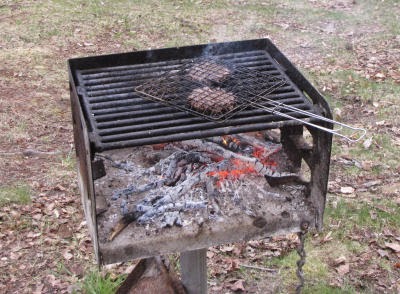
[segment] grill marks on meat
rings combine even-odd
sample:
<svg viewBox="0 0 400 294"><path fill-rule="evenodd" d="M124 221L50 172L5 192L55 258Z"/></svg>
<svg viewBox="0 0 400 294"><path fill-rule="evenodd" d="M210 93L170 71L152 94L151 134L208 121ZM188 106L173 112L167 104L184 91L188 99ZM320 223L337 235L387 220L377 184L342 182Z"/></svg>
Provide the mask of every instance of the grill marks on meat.
<svg viewBox="0 0 400 294"><path fill-rule="evenodd" d="M194 81L204 84L209 84L213 82L216 83L220 83L224 81L228 78L231 73L229 69L225 67L214 62L205 60L205 61L196 62L188 71L187 76Z"/></svg>
<svg viewBox="0 0 400 294"><path fill-rule="evenodd" d="M188 102L192 108L200 112L205 113L210 113L219 114L228 112L232 110L235 106L235 96L231 93L225 91L225 90L217 88L204 87L202 88L198 88L192 91L188 98Z"/></svg>

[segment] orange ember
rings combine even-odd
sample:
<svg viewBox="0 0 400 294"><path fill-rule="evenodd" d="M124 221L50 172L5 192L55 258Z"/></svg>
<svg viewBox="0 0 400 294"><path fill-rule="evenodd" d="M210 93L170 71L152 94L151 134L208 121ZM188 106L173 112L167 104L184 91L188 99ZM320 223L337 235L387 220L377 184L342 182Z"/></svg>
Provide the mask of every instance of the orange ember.
<svg viewBox="0 0 400 294"><path fill-rule="evenodd" d="M228 180L238 180L242 174L259 174L252 165L241 160L236 158L230 159L231 168L227 170L219 171L211 171L206 175L217 178L217 185L220 186L223 181ZM269 159L270 155L279 151L279 149L274 150L270 150L263 146L252 145L253 149L252 156L258 159L258 161L266 167L270 169L276 169L277 165L277 162L270 158ZM222 136L222 143L227 146L232 142L240 146L241 141L235 137L229 136Z"/></svg>
<svg viewBox="0 0 400 294"><path fill-rule="evenodd" d="M266 166L271 167L276 167L277 165L277 164L274 160L270 159L268 154L266 154L266 149L263 147L255 146L253 152L253 156L260 160L260 162Z"/></svg>
<svg viewBox="0 0 400 294"><path fill-rule="evenodd" d="M231 180L235 180L239 179L241 175L246 174L255 174L257 173L255 169L251 166L248 164L238 159L231 159L232 167L234 169L230 170L216 171L212 171L207 174L209 176L213 176L217 177L218 181L217 180L217 185L220 186L222 181L229 179Z"/></svg>
<svg viewBox="0 0 400 294"><path fill-rule="evenodd" d="M226 135L225 135L221 137L222 139L222 143L226 146L228 146L230 142L232 142L238 145L242 144L240 143L242 142L238 139L234 137Z"/></svg>

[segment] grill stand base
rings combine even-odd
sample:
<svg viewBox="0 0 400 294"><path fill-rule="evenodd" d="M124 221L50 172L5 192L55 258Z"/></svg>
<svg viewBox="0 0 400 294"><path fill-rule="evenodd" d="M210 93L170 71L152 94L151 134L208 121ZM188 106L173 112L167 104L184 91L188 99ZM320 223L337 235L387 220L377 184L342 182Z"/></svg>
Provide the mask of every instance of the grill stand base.
<svg viewBox="0 0 400 294"><path fill-rule="evenodd" d="M296 288L296 294L300 294L301 293L304 286L304 282L305 282L304 276L303 267L306 261L305 243L305 239L308 231L309 224L305 222L301 224L301 230L298 234L299 240L300 242L297 249L296 250L300 258L297 262L297 267L296 274L299 280L299 283Z"/></svg>
<svg viewBox="0 0 400 294"><path fill-rule="evenodd" d="M207 248L183 252L180 255L180 262L182 281L186 289L188 294L207 294L207 263L206 256Z"/></svg>

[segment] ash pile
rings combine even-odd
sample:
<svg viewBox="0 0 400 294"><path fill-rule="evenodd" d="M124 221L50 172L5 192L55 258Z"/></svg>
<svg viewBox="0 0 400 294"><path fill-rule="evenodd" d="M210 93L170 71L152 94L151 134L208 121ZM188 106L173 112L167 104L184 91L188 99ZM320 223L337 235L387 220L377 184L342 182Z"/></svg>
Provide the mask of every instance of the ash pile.
<svg viewBox="0 0 400 294"><path fill-rule="evenodd" d="M253 218L255 226L262 226L266 215L280 215L284 217L291 217L293 213L306 207L307 183L303 178L300 170L295 168L279 142L265 139L267 135L259 133L233 135L122 149L96 154L96 158L104 162L106 175L95 181L96 209L98 217L99 237L102 243L113 240L116 235L125 233L125 227L129 226L137 238L154 235L166 230L198 227L232 221L243 215Z"/></svg>

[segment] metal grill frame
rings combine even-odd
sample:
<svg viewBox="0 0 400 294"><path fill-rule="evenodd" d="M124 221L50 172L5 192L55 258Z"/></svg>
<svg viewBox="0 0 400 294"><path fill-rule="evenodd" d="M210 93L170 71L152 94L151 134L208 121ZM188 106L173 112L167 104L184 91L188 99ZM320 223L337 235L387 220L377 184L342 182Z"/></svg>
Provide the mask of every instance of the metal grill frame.
<svg viewBox="0 0 400 294"><path fill-rule="evenodd" d="M96 259L99 264L105 264L137 258L151 256L147 248L137 247L131 239L122 242L103 245L99 243L97 231L96 200L93 181L102 176L101 165L95 159L95 154L106 149L124 148L129 145L103 146L99 143L90 120L85 109L88 105L83 101L79 80L76 74L78 70L93 71L109 67L124 67L134 64L139 65L148 62L167 62L171 59L186 59L201 55L206 51L215 54L221 54L228 51L240 52L244 51L265 50L274 60L281 70L304 96L310 99L312 107L320 114L328 118L332 118L329 106L322 96L310 83L276 47L268 38L234 42L210 44L108 55L72 59L68 61L73 127L78 170L78 181L87 223L93 243ZM332 134L293 121L267 121L262 123L250 123L239 126L225 125L207 132L194 132L188 138L201 138L217 135L279 128L281 133L281 144L292 161L299 168L304 160L309 167L311 172L308 201L313 213L304 218L308 220L313 219L310 223L310 228L322 229L328 179L332 139ZM278 217L268 221L268 225L261 231L264 237L287 232L300 232L301 223L291 223ZM180 242L173 250L160 247L156 254L163 254L193 250L206 247L216 243L209 240L196 238L196 243ZM309 146L303 144L303 132L305 128L311 133L313 144ZM168 138L178 140L189 139L180 133ZM319 123L328 128L333 128L327 121ZM148 144L146 140L138 140L137 145L143 145ZM246 240L252 238L252 233L246 233ZM216 126L212 121L203 127ZM153 145L158 143L157 139L152 141ZM231 232L226 230L225 235Z"/></svg>

